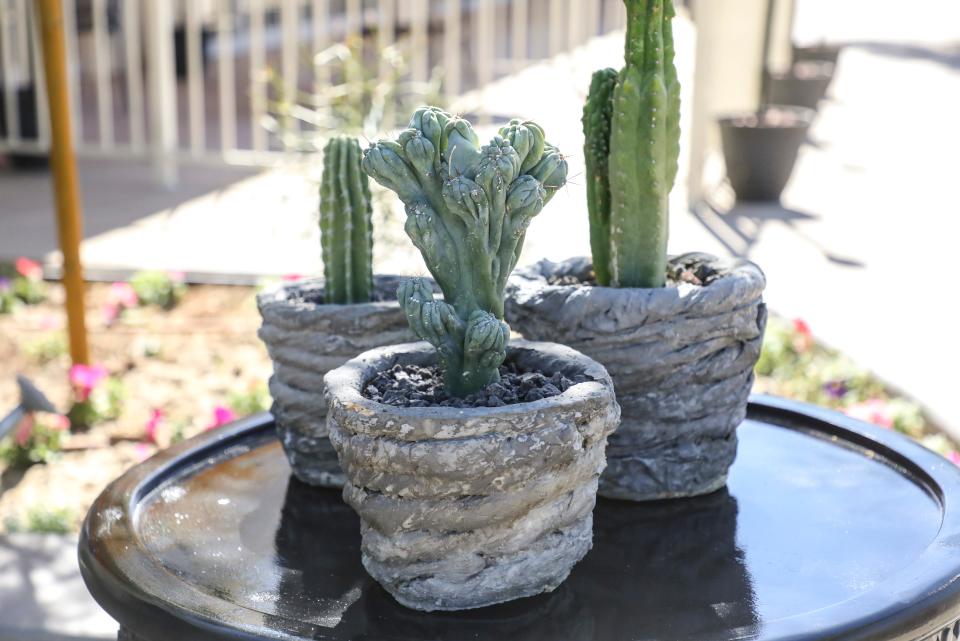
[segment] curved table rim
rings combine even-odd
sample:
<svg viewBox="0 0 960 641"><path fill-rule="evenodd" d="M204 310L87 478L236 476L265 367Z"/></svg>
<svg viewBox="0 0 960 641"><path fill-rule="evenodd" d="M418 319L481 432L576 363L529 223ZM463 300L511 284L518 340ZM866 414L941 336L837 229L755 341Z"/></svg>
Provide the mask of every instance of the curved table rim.
<svg viewBox="0 0 960 641"><path fill-rule="evenodd" d="M951 626L959 633L960 599L960 470L950 462L903 435L849 418L842 413L771 396L752 396L746 418L770 423L866 452L884 462L923 487L942 510L942 522L936 537L912 564L888 577L881 585L848 600L802 616L824 621L815 637L800 637L779 628L777 620L745 631L737 638L770 641L798 641L809 638L851 641L883 639L894 641L939 640L937 634ZM111 554L104 539L127 540L133 538L137 504L175 471L203 463L215 454L221 455L249 442L264 444L276 438L271 414L263 412L180 443L135 466L108 486L91 507L83 526L78 549L81 573L91 594L122 626L137 635L142 630L163 630L164 638L176 638L180 641L290 639L267 629L228 628L201 613L204 600L220 600L183 583L198 607L193 611L170 604L143 586L147 583L179 580L157 563L144 562L145 554L138 564Z"/></svg>

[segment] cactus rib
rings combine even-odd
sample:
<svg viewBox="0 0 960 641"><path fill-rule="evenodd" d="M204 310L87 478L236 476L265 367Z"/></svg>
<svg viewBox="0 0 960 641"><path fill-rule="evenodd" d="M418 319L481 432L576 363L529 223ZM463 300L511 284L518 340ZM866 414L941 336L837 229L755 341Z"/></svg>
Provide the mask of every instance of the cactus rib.
<svg viewBox="0 0 960 641"><path fill-rule="evenodd" d="M588 98L585 104L582 121L585 139L584 154L587 176L587 199L590 227L590 238L595 276L599 285L607 287L610 283L610 193L609 170L610 134L613 109L612 97L617 81L617 71L611 68L599 70L593 74Z"/></svg>
<svg viewBox="0 0 960 641"><path fill-rule="evenodd" d="M320 194L320 223L325 282L325 302L332 304L348 304L366 302L371 299L373 282L372 269L372 209L368 178L361 169L361 151L358 141L349 137L338 137L330 140L324 148L324 166Z"/></svg>

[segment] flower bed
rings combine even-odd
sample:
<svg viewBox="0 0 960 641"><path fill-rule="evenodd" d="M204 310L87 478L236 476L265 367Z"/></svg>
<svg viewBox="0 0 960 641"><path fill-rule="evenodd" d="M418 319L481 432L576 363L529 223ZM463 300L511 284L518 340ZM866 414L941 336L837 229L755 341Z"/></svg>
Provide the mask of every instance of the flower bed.
<svg viewBox="0 0 960 641"><path fill-rule="evenodd" d="M87 307L92 365L71 368L62 310L63 292L60 285L38 282L46 297L27 302L18 297L7 313L0 313L0 359L5 365L0 384L0 414L12 409L19 400L14 374L23 373L44 392L63 415L37 414L0 441L0 530L51 530L49 514L76 531L87 508L103 487L130 466L171 443L270 406L265 383L271 370L269 359L255 335L259 323L252 288L199 286L187 288L177 276L149 273L121 283L89 285ZM11 267L3 273L20 273Z"/></svg>

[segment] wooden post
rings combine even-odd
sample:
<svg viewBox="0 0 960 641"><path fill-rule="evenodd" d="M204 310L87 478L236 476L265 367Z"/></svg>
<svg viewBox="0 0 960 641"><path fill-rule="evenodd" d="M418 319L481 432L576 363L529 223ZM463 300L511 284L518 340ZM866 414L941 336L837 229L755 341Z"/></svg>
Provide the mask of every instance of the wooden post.
<svg viewBox="0 0 960 641"><path fill-rule="evenodd" d="M82 236L81 205L71 131L62 0L39 0L40 28L43 47L43 58L51 124L51 157L60 246L63 256L63 269L62 280L65 286L71 357L74 364L88 364L89 360L87 337L85 324L84 283L79 247Z"/></svg>

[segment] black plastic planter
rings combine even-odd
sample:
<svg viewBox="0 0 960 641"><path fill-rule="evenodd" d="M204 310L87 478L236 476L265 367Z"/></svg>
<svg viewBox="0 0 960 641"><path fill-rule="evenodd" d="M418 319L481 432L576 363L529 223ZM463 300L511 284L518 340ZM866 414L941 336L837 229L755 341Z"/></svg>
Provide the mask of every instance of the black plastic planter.
<svg viewBox="0 0 960 641"><path fill-rule="evenodd" d="M816 60L806 60L795 63L786 73L769 73L767 101L770 104L794 105L814 109L826 94L833 78L835 65L831 62Z"/></svg>
<svg viewBox="0 0 960 641"><path fill-rule="evenodd" d="M804 141L815 114L811 109L791 106L772 105L759 112L750 112L730 115L719 119L724 157L726 162L727 175L739 201L777 201L792 173L800 146Z"/></svg>

